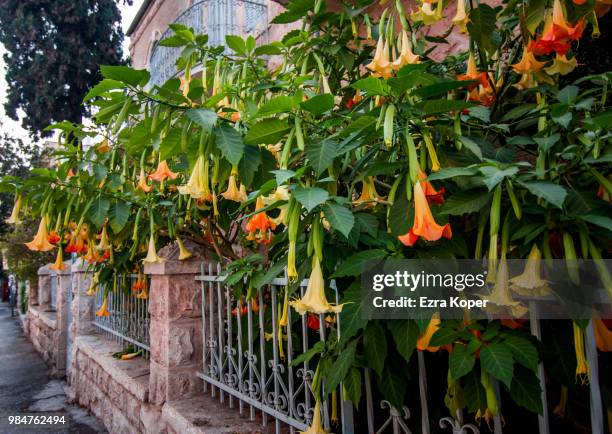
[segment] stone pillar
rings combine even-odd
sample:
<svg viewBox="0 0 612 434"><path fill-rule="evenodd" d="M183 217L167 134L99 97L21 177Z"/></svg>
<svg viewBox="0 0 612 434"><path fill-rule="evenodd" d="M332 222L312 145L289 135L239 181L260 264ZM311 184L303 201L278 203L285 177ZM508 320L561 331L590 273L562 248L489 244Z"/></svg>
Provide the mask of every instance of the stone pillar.
<svg viewBox="0 0 612 434"><path fill-rule="evenodd" d="M29 304L33 306L39 305L42 310L48 309L50 307L51 293L51 278L52 270L49 269L50 264L48 264L39 268L37 273L38 277L37 285L29 284Z"/></svg>
<svg viewBox="0 0 612 434"><path fill-rule="evenodd" d="M72 294L71 290L72 284L72 280L71 265L67 263L65 269L57 272L57 280L56 323L56 328L55 345L56 343L55 360L56 376L62 378L66 376L67 366L67 352L69 335L69 310L71 307Z"/></svg>
<svg viewBox="0 0 612 434"><path fill-rule="evenodd" d="M193 259L188 261L168 260L161 263L149 264L145 267L145 273L150 275L149 305L150 321L149 331L151 352L150 363L149 402L160 405L167 401L190 396L202 392L202 381L195 375L201 369L202 357L201 288L195 278L200 272L202 259Z"/></svg>
<svg viewBox="0 0 612 434"><path fill-rule="evenodd" d="M72 299L71 306L72 320L69 328L70 338L72 341L79 336L91 334L95 332L94 320L95 316L95 298L87 295L92 276L92 272L87 272L87 264L81 259L76 259L71 266L71 285Z"/></svg>

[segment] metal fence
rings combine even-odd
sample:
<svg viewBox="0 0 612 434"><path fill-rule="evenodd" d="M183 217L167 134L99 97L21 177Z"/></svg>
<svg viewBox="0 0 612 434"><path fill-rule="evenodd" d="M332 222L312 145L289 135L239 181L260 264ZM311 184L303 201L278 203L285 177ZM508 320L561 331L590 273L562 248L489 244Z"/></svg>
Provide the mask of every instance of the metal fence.
<svg viewBox="0 0 612 434"><path fill-rule="evenodd" d="M116 291L109 291L107 295L107 309L111 315L107 316L96 316L94 324L106 337L124 346L133 345L136 351L143 350L143 357L148 358L150 352L149 327L150 319L148 310L149 304L149 298L136 298L131 288L138 275L117 276L117 286ZM96 311L103 305L105 289L100 287L95 296L95 303Z"/></svg>
<svg viewBox="0 0 612 434"><path fill-rule="evenodd" d="M195 3L178 17L174 22L194 29L196 34L206 34L209 38L208 43L212 46L225 45L225 35L232 35L246 36L251 35L258 39L267 29L268 18L267 13L267 2L262 0L206 0ZM152 50L149 67L151 74L151 84L160 85L177 74L176 63L183 49L174 47L164 47L157 44ZM172 30L168 29L161 35L160 40L172 35Z"/></svg>
<svg viewBox="0 0 612 434"><path fill-rule="evenodd" d="M315 401L311 390L315 363L304 362L293 367L292 361L319 341L323 341L332 330L339 333L342 314L336 316L336 324L327 323L324 315L317 315L318 321L309 321L309 316L300 316L289 308L287 335L282 337L283 349L279 344L278 318L281 313L275 308L282 300L287 282L285 278L275 279L258 293L253 300L237 299L232 288L223 284L224 278L218 265L202 265L201 275L195 279L201 283L203 331L203 371L199 375L204 381L204 390L252 420L260 419L263 425L272 427L276 433L306 429L312 421ZM342 384L337 391L339 414L339 422L333 423L334 409L329 401L322 404L322 418L324 427L338 433L368 432L375 433L391 432L395 434L418 432L425 434L433 432L447 432L455 434L479 434L479 427L463 421L463 414L459 413L453 417L443 417L432 424L429 405L427 365L424 352L417 351L417 377L408 387L408 393L415 397L415 413L421 417L411 419L411 410L405 406L398 410L385 400L374 403L381 393L376 393L371 370L366 368L361 372L363 396L361 406L356 410L351 402L341 399ZM592 434L603 434L603 414L598 371L597 354L592 325L587 329L585 346L590 369L590 382L589 386ZM530 433L551 434L543 365L537 373L541 385L544 411L532 427L524 426ZM541 340L540 322L533 315L530 322L532 334ZM502 434L504 430L500 415L493 419L492 429L495 434ZM299 293L303 296L308 280L299 283ZM500 404L499 384L495 383ZM535 305L530 311L535 315Z"/></svg>
<svg viewBox="0 0 612 434"><path fill-rule="evenodd" d="M50 305L53 310L57 310L57 294L58 290L59 276L56 274L52 274L50 277Z"/></svg>

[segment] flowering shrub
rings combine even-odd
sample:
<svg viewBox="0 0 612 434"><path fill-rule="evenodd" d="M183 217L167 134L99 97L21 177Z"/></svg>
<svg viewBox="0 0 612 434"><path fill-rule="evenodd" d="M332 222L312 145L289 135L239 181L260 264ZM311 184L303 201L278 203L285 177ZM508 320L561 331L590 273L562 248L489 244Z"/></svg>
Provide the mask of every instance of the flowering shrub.
<svg viewBox="0 0 612 434"><path fill-rule="evenodd" d="M313 389L320 398L343 381L345 394L356 404L361 400L361 375L358 367L369 366L377 375L380 393L397 406L404 401L409 365L414 351L436 352L436 362L448 389L445 401L452 416L462 407L488 420L500 412L493 380L500 380L504 395L531 412L542 412L539 383L534 374L543 356L521 321L388 321L366 321L360 317L359 274L364 260L388 258L488 258L489 279L498 281L489 299L518 316L525 310L510 292L536 296L544 287L538 271L540 258L602 258L610 248L612 182L609 178L612 117L607 99L612 73L586 76L572 82L565 77L578 66L575 56L582 34L599 32L597 17L609 9L608 1L513 1L497 7L460 0L454 9L441 0L425 2L408 12L400 1L388 5L379 17L366 15L362 6L343 5L339 12L326 11L323 1L293 0L275 21L282 24L302 19L302 27L285 35L282 40L259 46L253 37L227 36L228 51L207 45L207 36L173 24L174 34L159 44L183 49L177 64L182 76L148 89L149 72L121 66L102 67L103 79L84 99L97 109L92 126L59 123L49 127L61 131L56 167L34 169L29 179L5 178L2 187L17 190L16 210L27 203L27 212L41 217L38 233L28 248L43 251L57 249L57 268L63 267L62 251L83 255L96 271L96 282L109 282L116 273L133 272L161 260L157 248L176 241L181 261L192 255L183 241L211 250L227 267L228 279L238 296L249 298L286 268L291 282L311 277L304 296L300 299L291 285L280 304L280 326L286 326L288 305L308 317L308 327L320 326L311 313L329 314L329 327L335 328L332 314L343 311L341 339L332 333L325 345L306 355L319 361ZM583 322L575 322L567 341L559 331L553 357L565 357L575 342L571 380L559 374L555 381L566 385L589 375L583 348ZM465 32L470 48L435 62L430 57L432 49L443 47L450 32ZM530 256L536 263L508 285L506 259ZM449 31L440 37L424 36L424 28L449 17ZM335 278L341 301L336 304L328 285ZM604 268L600 270L610 296L612 281ZM105 303L97 314L107 315ZM268 58L279 66L269 69Z"/></svg>

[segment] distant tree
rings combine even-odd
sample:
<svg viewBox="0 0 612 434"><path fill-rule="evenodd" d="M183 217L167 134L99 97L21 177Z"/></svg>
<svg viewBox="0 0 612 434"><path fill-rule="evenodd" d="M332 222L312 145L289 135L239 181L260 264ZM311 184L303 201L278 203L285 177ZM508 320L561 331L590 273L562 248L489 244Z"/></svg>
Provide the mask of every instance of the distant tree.
<svg viewBox="0 0 612 434"><path fill-rule="evenodd" d="M123 34L120 27L121 16L117 6L118 0L0 0L0 41L8 51L4 57L7 67L6 78L8 85L8 97L4 107L9 117L17 119L17 109L24 110L23 126L34 137L44 136L43 129L53 122L66 120L79 123L87 112L81 101L89 89L100 80L99 64L118 64L122 62L122 48ZM131 0L122 0L131 5Z"/></svg>

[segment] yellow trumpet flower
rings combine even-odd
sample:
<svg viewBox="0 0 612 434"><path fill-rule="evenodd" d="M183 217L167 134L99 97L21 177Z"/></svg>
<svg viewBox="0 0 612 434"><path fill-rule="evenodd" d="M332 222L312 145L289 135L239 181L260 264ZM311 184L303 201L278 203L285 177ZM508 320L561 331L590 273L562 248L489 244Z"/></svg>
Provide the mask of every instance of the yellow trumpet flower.
<svg viewBox="0 0 612 434"><path fill-rule="evenodd" d="M407 32L404 30L402 30L401 46L401 50L399 55L397 59L392 63L392 69L398 70L402 67L409 64L418 64L420 61L420 57L412 52L412 48Z"/></svg>
<svg viewBox="0 0 612 434"><path fill-rule="evenodd" d="M313 266L306 291L303 298L291 301L290 304L301 316L309 312L321 314L322 313L333 312L337 313L341 312L343 305L332 305L327 301L324 289L324 280L319 260L315 255L313 258Z"/></svg>
<svg viewBox="0 0 612 434"><path fill-rule="evenodd" d="M7 220L6 219L6 223L11 224L20 224L19 215L22 203L22 199L21 195L17 195L15 199L14 205L11 214Z"/></svg>
<svg viewBox="0 0 612 434"><path fill-rule="evenodd" d="M434 10L431 3L424 2L417 12L411 12L410 16L413 21L420 21L426 25L430 25L434 24L439 21L443 18L443 2L439 1L437 4L436 9Z"/></svg>
<svg viewBox="0 0 612 434"><path fill-rule="evenodd" d="M290 281L294 281L298 277L298 273L296 267L296 251L297 245L295 241L290 241L288 249L288 257L287 276Z"/></svg>
<svg viewBox="0 0 612 434"><path fill-rule="evenodd" d="M532 50L527 47L524 47L523 54L521 60L517 63L512 65L513 70L518 73L525 74L536 72L542 69L546 63L537 60Z"/></svg>
<svg viewBox="0 0 612 434"><path fill-rule="evenodd" d="M357 205L364 204L368 207L374 206L380 199L375 187L373 177L365 177L362 183L362 191L360 197L352 202Z"/></svg>
<svg viewBox="0 0 612 434"><path fill-rule="evenodd" d="M93 296L97 293L99 280L99 276L98 273L94 273L92 277L90 283L90 285L86 293L87 296Z"/></svg>
<svg viewBox="0 0 612 434"><path fill-rule="evenodd" d="M111 151L111 147L109 146L108 139L105 138L96 148L97 151L101 153L106 153L110 151Z"/></svg>
<svg viewBox="0 0 612 434"><path fill-rule="evenodd" d="M506 258L501 258L497 271L495 284L493 289L489 295L481 295L480 298L489 301L487 305L490 309L491 312L496 311L500 312L509 311L514 318L519 318L525 315L528 310L522 303L513 299L510 293L509 288L508 268Z"/></svg>
<svg viewBox="0 0 612 434"><path fill-rule="evenodd" d="M152 188L152 186L147 185L147 177L145 173L144 168L141 168L140 171L139 177L139 181L136 187L136 188L141 190L146 193L150 192Z"/></svg>
<svg viewBox="0 0 612 434"><path fill-rule="evenodd" d="M63 250L61 246L60 246L58 250L58 252L56 260L54 264L49 267L50 269L58 271L61 271L68 267L64 264L63 259Z"/></svg>
<svg viewBox="0 0 612 434"><path fill-rule="evenodd" d="M549 294L550 289L547 281L541 278L540 272L541 260L542 255L536 244L533 244L523 273L510 279L511 289L516 293L521 295L538 296Z"/></svg>
<svg viewBox="0 0 612 434"><path fill-rule="evenodd" d="M239 189L237 185L236 176L232 174L228 181L228 186L226 191L220 194L225 199L241 203L246 202L247 198L245 186L241 184Z"/></svg>
<svg viewBox="0 0 612 434"><path fill-rule="evenodd" d="M104 298L103 303L99 310L96 312L96 316L101 317L106 317L110 316L110 312L107 309L107 297L105 294Z"/></svg>
<svg viewBox="0 0 612 434"><path fill-rule="evenodd" d="M288 187L283 185L276 188L274 192L267 196L263 197L263 202L265 206L270 205L278 201L289 201L290 197ZM283 205L279 206L280 214L275 218L271 218L272 222L276 225L284 224L288 223L286 221L288 209L288 204Z"/></svg>
<svg viewBox="0 0 612 434"><path fill-rule="evenodd" d="M584 335L582 329L573 321L574 345L577 364L576 371L576 377L579 382L583 385L588 384L589 380L589 371L590 371L588 362L586 359L584 341Z"/></svg>
<svg viewBox="0 0 612 434"><path fill-rule="evenodd" d="M566 75L570 73L577 67L578 63L576 57L568 60L566 55L561 55L557 54L551 66L544 68L545 72L550 75L558 74L562 75Z"/></svg>
<svg viewBox="0 0 612 434"><path fill-rule="evenodd" d="M439 329L441 322L440 318L439 313L435 313L430 320L426 329L424 333L419 337L417 341L416 348L420 351L424 351L435 352L439 350L440 346L430 346L429 343L431 339L435 332Z"/></svg>
<svg viewBox="0 0 612 434"><path fill-rule="evenodd" d="M48 241L47 221L47 217L43 216L40 221L39 226L37 233L32 241L25 244L28 249L32 251L44 251L42 252L50 251L56 247Z"/></svg>
<svg viewBox="0 0 612 434"><path fill-rule="evenodd" d="M373 60L366 66L372 73L373 76L376 77L388 78L392 76L392 66L389 60L389 48L388 43L383 40L382 34L379 38Z"/></svg>
<svg viewBox="0 0 612 434"><path fill-rule="evenodd" d="M147 255L143 260L144 263L158 263L163 262L163 259L158 256L157 253L155 244L155 240L153 232L151 232L148 245L148 250Z"/></svg>
<svg viewBox="0 0 612 434"><path fill-rule="evenodd" d="M457 0L457 6L456 13L452 21L453 25L457 26L461 33L467 33L467 23L470 21L466 13L465 6L465 0Z"/></svg>
<svg viewBox="0 0 612 434"><path fill-rule="evenodd" d="M179 260L184 260L188 259L192 257L192 253L186 248L183 242L180 238L177 238L177 242L179 249Z"/></svg>
<svg viewBox="0 0 612 434"><path fill-rule="evenodd" d="M319 399L317 399L315 405L313 415L313 419L311 424L309 428L305 431L301 431L301 434L327 434L322 423L321 412L321 403Z"/></svg>
<svg viewBox="0 0 612 434"><path fill-rule="evenodd" d="M188 195L195 199L200 199L211 202L212 196L208 184L208 164L205 160L204 156L200 155L195 164L189 180L185 185L178 187L179 192L182 194Z"/></svg>
<svg viewBox="0 0 612 434"><path fill-rule="evenodd" d="M100 235L100 241L99 243L96 247L97 250L102 251L110 249L112 247L109 241L108 235L107 232L106 225L107 224L103 225L102 231Z"/></svg>

